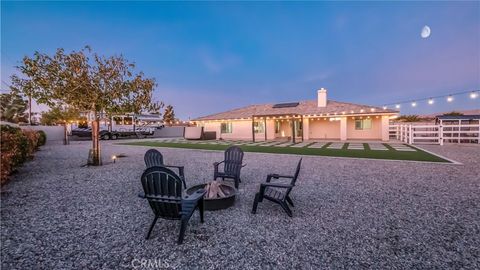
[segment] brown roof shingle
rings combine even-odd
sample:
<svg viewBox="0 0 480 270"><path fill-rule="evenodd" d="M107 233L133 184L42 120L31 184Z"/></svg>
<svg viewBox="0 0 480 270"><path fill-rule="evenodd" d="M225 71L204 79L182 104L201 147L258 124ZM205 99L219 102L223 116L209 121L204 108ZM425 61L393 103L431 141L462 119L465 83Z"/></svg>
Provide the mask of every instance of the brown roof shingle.
<svg viewBox="0 0 480 270"><path fill-rule="evenodd" d="M300 101L297 107L277 108L273 108L273 104L266 104L252 105L224 112L209 115L193 119L193 121L218 120L248 118L254 116L265 116L288 115L304 115L337 114L342 114L345 112L346 115L359 114L386 113L387 114L398 113L398 111L372 106L327 100L327 107L318 107L316 100Z"/></svg>

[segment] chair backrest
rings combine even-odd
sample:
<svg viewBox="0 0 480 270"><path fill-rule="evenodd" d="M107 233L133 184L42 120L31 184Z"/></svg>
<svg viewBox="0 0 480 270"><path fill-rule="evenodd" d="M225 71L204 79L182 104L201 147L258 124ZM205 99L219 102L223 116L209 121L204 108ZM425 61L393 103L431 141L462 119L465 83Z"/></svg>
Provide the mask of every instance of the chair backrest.
<svg viewBox="0 0 480 270"><path fill-rule="evenodd" d="M144 158L144 160L147 168L153 167L156 166L161 166L164 164L162 155L158 150L154 149L150 149L145 153Z"/></svg>
<svg viewBox="0 0 480 270"><path fill-rule="evenodd" d="M291 182L292 185L296 185L295 184L300 172L302 160L302 158L301 158L298 163L296 169L294 176Z"/></svg>
<svg viewBox="0 0 480 270"><path fill-rule="evenodd" d="M155 215L161 217L168 219L179 219L180 217L183 185L179 176L169 169L164 167L154 166L145 170L141 177L142 186L146 197Z"/></svg>
<svg viewBox="0 0 480 270"><path fill-rule="evenodd" d="M224 168L225 173L234 174L239 174L242 167L243 158L244 154L243 150L240 147L236 146L232 146L228 148L225 151Z"/></svg>

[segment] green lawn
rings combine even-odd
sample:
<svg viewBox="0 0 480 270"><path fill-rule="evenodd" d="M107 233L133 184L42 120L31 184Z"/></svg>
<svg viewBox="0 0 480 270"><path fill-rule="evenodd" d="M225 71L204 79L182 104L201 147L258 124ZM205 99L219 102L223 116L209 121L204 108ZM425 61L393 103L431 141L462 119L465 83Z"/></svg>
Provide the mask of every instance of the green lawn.
<svg viewBox="0 0 480 270"><path fill-rule="evenodd" d="M416 148L418 150L414 152L405 152L393 150L387 143L386 145L389 150L385 151L376 151L370 150L368 146L364 144L365 150L347 150L347 143L343 148L338 150L325 148L330 144L326 144L323 148L316 149L303 147L304 148L264 146L250 146L244 145L238 146L246 152L272 153L279 154L292 154L303 155L322 156L343 157L366 158L378 159L401 160L426 161L433 162L444 162L449 163L449 161ZM156 147L183 148L190 149L216 150L223 151L229 147L229 145L215 144L180 143L155 141L142 141L138 142L121 143L127 145L147 146Z"/></svg>

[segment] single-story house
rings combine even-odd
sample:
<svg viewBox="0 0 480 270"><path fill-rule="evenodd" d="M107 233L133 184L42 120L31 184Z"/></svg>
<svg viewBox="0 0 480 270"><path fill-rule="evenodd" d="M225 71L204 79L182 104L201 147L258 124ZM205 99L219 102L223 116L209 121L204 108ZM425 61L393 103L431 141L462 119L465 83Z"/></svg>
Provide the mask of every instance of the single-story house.
<svg viewBox="0 0 480 270"><path fill-rule="evenodd" d="M317 91L317 100L311 100L287 103L253 105L192 119L198 127L203 127L205 131L215 131L217 139L240 139L257 141L261 140L288 139L294 141L319 139L332 140L389 140L389 123L390 119L398 116L398 111L372 106L327 100L327 90L323 88Z"/></svg>

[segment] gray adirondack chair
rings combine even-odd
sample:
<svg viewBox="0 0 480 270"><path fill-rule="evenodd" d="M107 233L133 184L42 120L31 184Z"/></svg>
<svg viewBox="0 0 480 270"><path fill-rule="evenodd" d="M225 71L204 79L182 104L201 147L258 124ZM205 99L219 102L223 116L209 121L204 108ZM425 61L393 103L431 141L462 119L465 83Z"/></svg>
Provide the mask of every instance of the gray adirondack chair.
<svg viewBox="0 0 480 270"><path fill-rule="evenodd" d="M180 231L177 244L181 244L183 241L188 222L195 210L199 210L200 214L200 219L203 224L204 220L204 201L203 197L206 192L202 189L189 196L182 195L183 191L182 181L179 176L169 169L164 167L154 166L145 170L141 177L141 181L144 193L138 196L147 200L154 214L154 219L145 238L148 239L159 217L168 220L180 220Z"/></svg>
<svg viewBox="0 0 480 270"><path fill-rule="evenodd" d="M186 188L186 182L184 172L184 166L168 165L164 164L163 156L158 150L154 149L150 149L145 153L144 158L144 160L147 168L149 168L155 166L160 166L170 168L174 168L178 169L178 174L183 183L185 190Z"/></svg>
<svg viewBox="0 0 480 270"><path fill-rule="evenodd" d="M263 201L264 198L275 203L279 204L290 217L292 217L292 212L289 206L289 204L294 207L290 194L297 180L298 176L300 172L302 159L300 159L297 165L295 173L293 176L273 174L268 175L265 183L262 183L260 187L260 192L256 193L252 210L252 214L256 214L258 203ZM274 179L281 179L279 178L291 179L290 184L272 183L271 180Z"/></svg>
<svg viewBox="0 0 480 270"><path fill-rule="evenodd" d="M240 147L236 146L232 146L227 148L225 152L225 157L223 161L214 163L214 180L219 179L217 178L222 178L222 180L229 179L233 179L235 184L235 188L238 188L241 181L240 176L241 168L246 166L242 164L243 160L244 152ZM219 170L219 165L223 163L224 167L223 172Z"/></svg>

